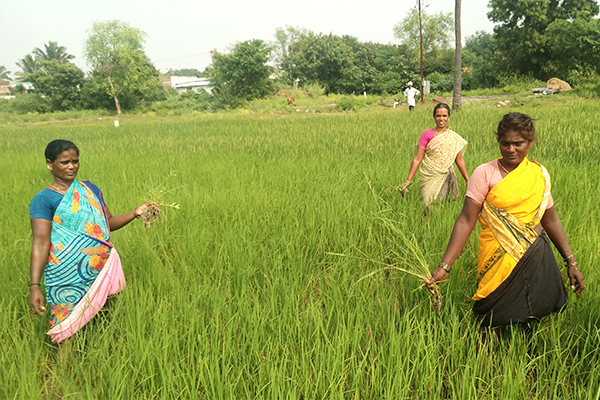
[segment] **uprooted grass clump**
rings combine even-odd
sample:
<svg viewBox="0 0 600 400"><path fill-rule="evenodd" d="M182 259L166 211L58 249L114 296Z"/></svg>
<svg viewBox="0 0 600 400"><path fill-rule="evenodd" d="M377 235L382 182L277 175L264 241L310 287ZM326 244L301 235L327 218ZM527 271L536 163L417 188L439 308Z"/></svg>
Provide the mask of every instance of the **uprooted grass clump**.
<svg viewBox="0 0 600 400"><path fill-rule="evenodd" d="M153 222L158 221L160 226L162 223L162 216L164 215L164 211L160 207L158 204L152 204L144 210L141 216L142 222L145 228L149 228Z"/></svg>
<svg viewBox="0 0 600 400"><path fill-rule="evenodd" d="M394 246L388 249L388 253L385 259L397 261L393 264L387 263L382 263L383 267L371 272L359 279L359 281L373 276L381 272L396 270L417 277L422 283L419 288L428 287L432 292L431 304L438 318L442 308L443 298L441 290L437 284L432 285L428 285L424 282L432 277L429 266L413 234L408 233L404 224L400 221L394 220L384 216L378 216L374 218L383 224L388 233L390 238L394 238ZM400 239L396 243L396 239Z"/></svg>
<svg viewBox="0 0 600 400"><path fill-rule="evenodd" d="M155 185L151 175L150 178L150 184L147 189L146 198L145 202L152 202L152 204L144 210L141 216L142 221L145 228L149 229L154 222L158 222L160 226L162 223L162 218L165 214L161 207L169 207L177 209L180 209L180 205L176 203L167 204L163 202L163 196L168 193L183 187L183 186L172 188L167 188L167 181L171 178L176 176L172 171L168 176L163 179L159 184Z"/></svg>

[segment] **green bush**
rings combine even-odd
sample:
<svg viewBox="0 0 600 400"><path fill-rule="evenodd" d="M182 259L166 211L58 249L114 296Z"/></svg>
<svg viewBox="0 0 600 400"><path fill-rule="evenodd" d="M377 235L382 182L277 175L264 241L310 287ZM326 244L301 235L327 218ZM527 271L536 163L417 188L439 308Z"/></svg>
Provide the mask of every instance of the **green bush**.
<svg viewBox="0 0 600 400"><path fill-rule="evenodd" d="M571 71L568 76L567 81L573 88L575 93L583 97L591 98L600 97L600 76L596 74L586 75L582 74L577 71Z"/></svg>
<svg viewBox="0 0 600 400"><path fill-rule="evenodd" d="M302 88L307 95L312 98L317 98L315 97L323 96L325 92L325 88L316 82L308 84L307 84L302 87Z"/></svg>
<svg viewBox="0 0 600 400"><path fill-rule="evenodd" d="M428 79L431 83L431 92L439 93L444 92L448 92L453 90L454 83L454 79L453 74L442 74L438 72L433 73L428 75Z"/></svg>
<svg viewBox="0 0 600 400"><path fill-rule="evenodd" d="M516 93L529 92L533 88L540 87L544 87L546 83L537 79L530 75L525 75L508 74L504 75L498 75L498 87L502 88L504 93Z"/></svg>
<svg viewBox="0 0 600 400"><path fill-rule="evenodd" d="M52 111L52 107L48 99L35 94L18 94L14 99L2 99L0 102L0 111L11 112L18 114L37 113L46 113Z"/></svg>
<svg viewBox="0 0 600 400"><path fill-rule="evenodd" d="M341 100L339 101L338 106L339 110L342 111L352 111L360 107L361 106L360 102L356 97L352 96L343 96Z"/></svg>

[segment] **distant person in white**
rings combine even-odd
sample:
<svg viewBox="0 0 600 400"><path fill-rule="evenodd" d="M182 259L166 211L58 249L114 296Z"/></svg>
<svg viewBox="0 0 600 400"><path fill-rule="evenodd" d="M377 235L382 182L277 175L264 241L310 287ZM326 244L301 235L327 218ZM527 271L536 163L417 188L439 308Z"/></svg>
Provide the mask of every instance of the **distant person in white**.
<svg viewBox="0 0 600 400"><path fill-rule="evenodd" d="M408 87L404 92L405 97L407 97L408 107L409 105L409 110L411 111L414 109L415 105L415 96L419 95L420 91L412 87L412 82L408 82Z"/></svg>

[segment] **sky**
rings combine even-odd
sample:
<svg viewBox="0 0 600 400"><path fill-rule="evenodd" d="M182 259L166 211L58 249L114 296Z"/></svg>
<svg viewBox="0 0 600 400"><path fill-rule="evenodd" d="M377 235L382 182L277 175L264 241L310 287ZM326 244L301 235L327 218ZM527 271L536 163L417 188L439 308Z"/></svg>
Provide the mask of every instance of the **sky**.
<svg viewBox="0 0 600 400"><path fill-rule="evenodd" d="M93 1L71 0L0 0L0 64L13 73L20 69L14 64L37 47L42 48L46 42L55 41L76 57L73 62L85 71L89 70L83 55L83 44L94 22L118 19L147 33L145 52L158 69L163 73L170 69L194 68L202 70L210 64L210 50L225 52L237 42L253 39L273 41L276 28L288 25L306 28L316 33L355 36L362 42L399 43L393 34L393 28L417 4L417 0L378 1L354 0L307 0L299 1L263 0L246 1L236 0L205 1L201 0L111 0ZM493 25L487 18L487 0L462 0L462 33L464 38L480 30L492 33ZM454 12L454 0L421 0L426 13Z"/></svg>

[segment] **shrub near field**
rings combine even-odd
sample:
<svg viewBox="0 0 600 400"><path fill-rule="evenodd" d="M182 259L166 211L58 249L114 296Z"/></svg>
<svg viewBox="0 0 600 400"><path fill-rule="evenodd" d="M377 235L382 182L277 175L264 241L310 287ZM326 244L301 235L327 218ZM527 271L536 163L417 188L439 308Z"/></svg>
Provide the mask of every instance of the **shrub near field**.
<svg viewBox="0 0 600 400"><path fill-rule="evenodd" d="M405 180L420 132L432 126L431 108L419 108L414 112L275 119L236 119L208 121L124 121L118 130L109 121L78 125L5 127L0 138L0 225L1 235L0 324L0 398L221 399L237 398L470 399L598 399L600 375L600 311L598 292L599 216L596 194L600 191L599 139L589 122L600 110L597 103L576 102L566 107L534 107L519 109L537 118L538 137L529 157L546 165L551 175L556 206L588 284L581 298L571 297L567 310L533 325L532 332L510 328L501 342L490 341L477 352L478 333L470 311L475 282L478 227L474 232L447 282L442 285L445 306L437 319L428 294L417 279L392 269L360 279L387 264L405 267L415 260L397 257L402 242L389 234L378 217L393 219L406 234L412 235L431 267L440 261L455 219L462 206L461 201L437 206L431 217L423 217L417 181L406 198L396 196L396 186ZM100 187L113 214L127 211L138 204L152 178L156 183L173 171L172 186L185 186L166 195L164 201L181 203L181 210L168 209L164 225L145 230L138 221L112 236L123 262L128 287L70 342L70 351L63 362L47 336L48 318L32 317L27 302L31 238L27 209L32 196L51 182L42 157L45 144L56 138L72 139L81 149L80 179L90 179ZM477 165L500 156L492 131L506 109L470 109L452 115L450 126L470 142L465 157L470 173Z"/></svg>

